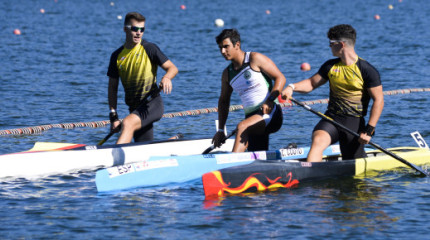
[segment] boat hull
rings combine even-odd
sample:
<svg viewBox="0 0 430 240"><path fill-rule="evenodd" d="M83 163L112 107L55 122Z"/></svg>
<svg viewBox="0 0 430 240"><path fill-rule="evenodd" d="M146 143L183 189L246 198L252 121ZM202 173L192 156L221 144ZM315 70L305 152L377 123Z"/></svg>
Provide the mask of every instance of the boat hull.
<svg viewBox="0 0 430 240"><path fill-rule="evenodd" d="M129 164L122 165L106 169L96 171L96 184L98 192L116 191L141 187L156 186L171 183L181 183L201 178L202 174L223 168L248 164L252 162L256 159L264 160L277 159L290 159L306 157L309 149L308 147L305 148L299 148L283 149L271 151L248 152L242 153L224 153L216 154L181 156L166 158L152 158L145 161ZM324 155L334 155L339 154L340 150L338 145L332 145L324 151Z"/></svg>
<svg viewBox="0 0 430 240"><path fill-rule="evenodd" d="M86 171L143 161L147 160L155 156L162 156L200 154L208 147L211 146L212 139L193 139L189 140L183 139L178 140L156 141L141 143L99 146L95 145L63 144L42 144L44 147L37 147L25 152L1 155L0 158L0 178L21 178L34 179L56 174L65 174L78 171ZM215 151L231 151L235 140L229 139L223 146ZM47 146L54 147L50 150Z"/></svg>
<svg viewBox="0 0 430 240"><path fill-rule="evenodd" d="M287 160L263 161L257 160L247 165L227 168L207 173L202 176L203 188L207 199L222 197L228 195L239 194L249 192L265 191L270 189L289 188L296 186L302 182L330 178L335 178L345 176L354 176L373 171L377 171L388 170L400 167L408 167L395 159L377 150L367 151L368 157L359 159L349 160L338 160L312 163L296 160ZM430 162L430 151L425 149L406 147L391 149L392 152L415 164L421 165Z"/></svg>

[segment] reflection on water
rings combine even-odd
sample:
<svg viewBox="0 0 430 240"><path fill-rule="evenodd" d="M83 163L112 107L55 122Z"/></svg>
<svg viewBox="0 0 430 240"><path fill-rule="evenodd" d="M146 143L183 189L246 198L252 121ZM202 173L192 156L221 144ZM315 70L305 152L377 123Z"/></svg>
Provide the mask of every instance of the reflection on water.
<svg viewBox="0 0 430 240"><path fill-rule="evenodd" d="M320 215L324 221L333 222L341 231L345 231L351 228L365 228L362 229L370 232L383 230L383 228L389 228L391 223L397 221L397 218L389 215L384 209L384 205L391 205L394 199L383 197L386 191L390 191L390 186L383 187L373 184L365 179L355 178L348 178L339 180L331 180L321 183L312 185L313 196L316 198L312 201L314 206L312 211Z"/></svg>
<svg viewBox="0 0 430 240"><path fill-rule="evenodd" d="M250 193L222 198L215 200L203 200L203 208L211 212L221 211L222 215L217 217L226 220L234 218L234 214L228 206L234 205L236 202L240 202L240 207L236 206L234 211L238 211L243 214L242 210L248 210L253 212L253 218L246 221L253 223L272 221L276 215L284 222L288 222L288 226L300 228L303 223L308 224L307 228L310 232L332 234L338 231L347 231L351 230L372 232L389 229L392 223L397 221L398 217L387 212L385 208L395 203L395 199L387 197L386 193L393 190L389 183L396 178L391 174L373 175L370 182L367 177L332 179L309 183L302 183L297 188L259 193ZM333 226L329 229L320 226L321 224ZM383 179L386 184L382 185L377 183Z"/></svg>

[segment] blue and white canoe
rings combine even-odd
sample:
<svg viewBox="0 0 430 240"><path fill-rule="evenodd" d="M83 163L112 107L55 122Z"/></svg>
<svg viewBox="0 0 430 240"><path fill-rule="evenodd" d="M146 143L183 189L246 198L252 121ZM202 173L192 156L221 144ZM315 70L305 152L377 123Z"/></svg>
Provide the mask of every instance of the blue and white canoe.
<svg viewBox="0 0 430 240"><path fill-rule="evenodd" d="M141 187L156 186L172 183L182 183L200 178L205 173L228 167L238 166L250 163L256 159L263 160L273 160L280 159L285 160L290 159L303 158L307 156L310 147L303 148L291 148L268 151L249 152L239 153L226 153L165 157L152 157L144 161L112 167L96 171L96 184L98 192L105 192L129 189ZM340 150L338 145L332 145L323 152L325 156L339 154Z"/></svg>

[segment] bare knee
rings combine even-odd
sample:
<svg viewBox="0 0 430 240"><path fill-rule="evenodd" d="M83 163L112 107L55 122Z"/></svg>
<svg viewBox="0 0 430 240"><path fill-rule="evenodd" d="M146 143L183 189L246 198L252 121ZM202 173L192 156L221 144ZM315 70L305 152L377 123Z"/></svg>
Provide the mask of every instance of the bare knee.
<svg viewBox="0 0 430 240"><path fill-rule="evenodd" d="M246 131L249 126L245 121L240 122L237 126L237 131L241 133Z"/></svg>
<svg viewBox="0 0 430 240"><path fill-rule="evenodd" d="M125 131L135 131L139 129L140 127L140 120L137 116L131 115L130 115L123 119L122 124L122 130Z"/></svg>
<svg viewBox="0 0 430 240"><path fill-rule="evenodd" d="M250 134L263 134L266 126L264 121L260 115L254 115L240 122L237 126L238 133L241 133L246 132Z"/></svg>
<svg viewBox="0 0 430 240"><path fill-rule="evenodd" d="M323 151L329 146L331 142L331 138L329 134L328 133L324 131L318 130L313 133L312 138L312 143L311 148L309 152L307 161L312 162L317 162L322 161Z"/></svg>
<svg viewBox="0 0 430 240"><path fill-rule="evenodd" d="M312 145L314 148L314 144L316 148L318 146L325 149L325 148L329 146L331 142L331 138L329 134L327 132L320 130L316 131L315 131L312 136Z"/></svg>

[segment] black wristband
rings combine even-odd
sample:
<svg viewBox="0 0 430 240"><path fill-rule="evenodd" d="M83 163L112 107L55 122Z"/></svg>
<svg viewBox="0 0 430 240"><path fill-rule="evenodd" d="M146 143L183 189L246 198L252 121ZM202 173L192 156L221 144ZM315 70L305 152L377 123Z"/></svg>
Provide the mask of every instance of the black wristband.
<svg viewBox="0 0 430 240"><path fill-rule="evenodd" d="M119 120L118 115L116 112L110 112L109 117L111 123L115 122L115 121Z"/></svg>
<svg viewBox="0 0 430 240"><path fill-rule="evenodd" d="M373 136L375 133L375 127L371 126L372 125L367 124L364 130L365 133L369 136Z"/></svg>

